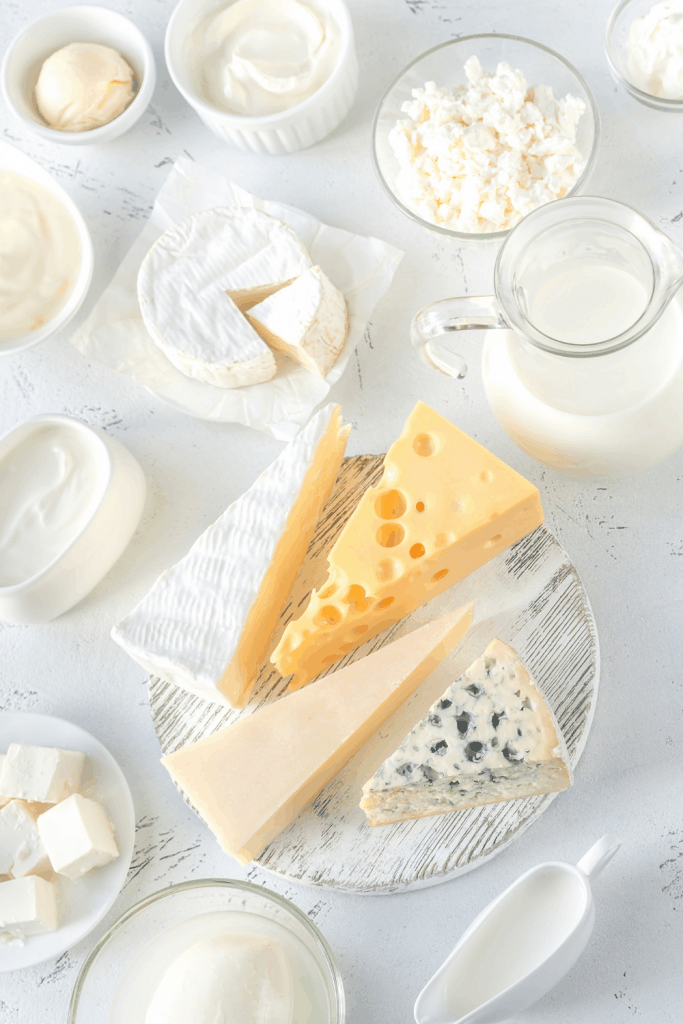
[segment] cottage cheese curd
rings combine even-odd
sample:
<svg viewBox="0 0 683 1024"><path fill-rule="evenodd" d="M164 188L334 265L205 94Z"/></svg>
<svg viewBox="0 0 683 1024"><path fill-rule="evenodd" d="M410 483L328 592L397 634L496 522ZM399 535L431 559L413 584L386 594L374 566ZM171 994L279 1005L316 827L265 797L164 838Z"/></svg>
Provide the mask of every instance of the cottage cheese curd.
<svg viewBox="0 0 683 1024"><path fill-rule="evenodd" d="M683 99L683 0L665 0L653 6L646 16L633 20L627 39L628 67L632 83L641 90L652 95L668 99Z"/></svg>
<svg viewBox="0 0 683 1024"><path fill-rule="evenodd" d="M539 85L529 87L522 72L501 61L494 76L484 71L477 57L472 55L464 66L469 85L448 90L428 81L423 88L413 90L413 100L402 105L406 118L397 122L388 139L400 166L395 186L398 199L428 222L461 232L482 233L510 229L527 213L546 203L566 195L581 174L586 162L576 145L577 124L585 111L585 101L571 95L556 101L551 86Z"/></svg>
<svg viewBox="0 0 683 1024"><path fill-rule="evenodd" d="M338 61L340 48L340 31L329 15L297 0L239 0L233 4L211 12L194 31L190 40L190 49L195 61L195 77L198 90L213 106L229 113L251 116L266 116L290 109L313 95L331 75Z"/></svg>

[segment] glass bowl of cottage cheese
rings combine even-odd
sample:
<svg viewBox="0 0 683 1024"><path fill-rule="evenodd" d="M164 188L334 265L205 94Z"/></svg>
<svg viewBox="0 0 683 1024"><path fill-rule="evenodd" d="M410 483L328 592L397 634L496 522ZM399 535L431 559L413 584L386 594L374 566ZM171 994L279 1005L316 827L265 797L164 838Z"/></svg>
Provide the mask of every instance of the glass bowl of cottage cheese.
<svg viewBox="0 0 683 1024"><path fill-rule="evenodd" d="M607 23L605 44L608 63L615 80L625 88L630 95L645 105L664 111L683 112L683 0L662 0L653 4L653 0L619 0L612 12Z"/></svg>
<svg viewBox="0 0 683 1024"><path fill-rule="evenodd" d="M389 86L377 109L373 130L373 157L381 185L401 211L420 225L460 240L501 240L523 216L547 202L577 194L585 184L596 160L599 140L599 114L592 93L578 72L563 58L545 46L517 36L483 34L458 38L433 48L414 60Z"/></svg>

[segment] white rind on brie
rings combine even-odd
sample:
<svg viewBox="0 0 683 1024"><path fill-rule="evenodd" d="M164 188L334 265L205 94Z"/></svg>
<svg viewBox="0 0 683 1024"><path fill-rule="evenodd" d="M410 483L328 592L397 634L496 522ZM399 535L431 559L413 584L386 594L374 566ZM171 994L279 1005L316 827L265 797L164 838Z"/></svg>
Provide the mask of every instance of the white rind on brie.
<svg viewBox="0 0 683 1024"><path fill-rule="evenodd" d="M192 693L229 706L242 706L248 701L260 669L271 649L282 611L311 540L322 509L331 491L344 453L349 427L343 427L340 406L331 404L320 410L254 483L195 543L186 556L160 577L140 604L112 630L112 637L145 669Z"/></svg>
<svg viewBox="0 0 683 1024"><path fill-rule="evenodd" d="M481 656L442 696L364 786L361 806L373 826L561 790L573 784L566 746L554 715L514 650L495 639Z"/></svg>
<svg viewBox="0 0 683 1024"><path fill-rule="evenodd" d="M274 357L240 310L260 301L293 280L311 265L309 256L293 230L283 222L253 208L218 208L200 212L173 226L158 239L144 258L138 276L138 295L142 317L151 337L175 367L187 376L220 387L238 387L270 380L277 370Z"/></svg>
<svg viewBox="0 0 683 1024"><path fill-rule="evenodd" d="M249 310L248 319L259 334L270 347L287 355L323 377L330 371L344 347L349 327L348 309L343 295L317 265L304 272L294 281Z"/></svg>

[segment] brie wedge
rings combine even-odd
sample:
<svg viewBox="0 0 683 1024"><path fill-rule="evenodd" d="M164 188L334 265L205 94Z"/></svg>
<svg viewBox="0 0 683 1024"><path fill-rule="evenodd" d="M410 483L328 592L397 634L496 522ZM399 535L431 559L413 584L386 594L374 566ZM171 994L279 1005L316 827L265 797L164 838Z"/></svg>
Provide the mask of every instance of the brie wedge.
<svg viewBox="0 0 683 1024"><path fill-rule="evenodd" d="M342 427L340 406L331 404L321 410L240 498L198 539L184 559L162 575L139 605L111 631L114 639L145 669L193 693L228 706L242 706L247 702L273 641L280 617L340 467L350 426Z"/></svg>
<svg viewBox="0 0 683 1024"><path fill-rule="evenodd" d="M297 277L312 264L309 257L293 230L286 224L256 209L220 208L200 212L175 225L157 240L143 260L138 276L138 295L143 321L153 340L176 368L189 377L223 388L256 384L273 378L277 368L272 354L240 310L259 302Z"/></svg>
<svg viewBox="0 0 683 1024"><path fill-rule="evenodd" d="M361 805L373 826L567 789L573 783L567 748L553 713L515 651L499 640L493 640L481 657L449 688L364 786Z"/></svg>
<svg viewBox="0 0 683 1024"><path fill-rule="evenodd" d="M249 310L248 318L254 328L272 349L282 352L324 378L329 372L343 349L348 332L349 320L346 302L342 293L333 285L317 265L303 273L294 281Z"/></svg>

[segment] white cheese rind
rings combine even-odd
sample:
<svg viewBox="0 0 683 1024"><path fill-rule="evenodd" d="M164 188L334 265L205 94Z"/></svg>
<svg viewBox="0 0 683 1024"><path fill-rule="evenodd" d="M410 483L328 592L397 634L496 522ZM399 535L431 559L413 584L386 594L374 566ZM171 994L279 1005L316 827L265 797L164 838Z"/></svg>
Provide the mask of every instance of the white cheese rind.
<svg viewBox="0 0 683 1024"><path fill-rule="evenodd" d="M272 354L237 307L256 302L292 280L311 265L310 258L291 227L256 209L219 208L200 212L175 225L157 240L143 260L138 276L138 295L142 317L151 337L168 358L183 374L219 387L239 387L272 379L277 368Z"/></svg>
<svg viewBox="0 0 683 1024"><path fill-rule="evenodd" d="M18 940L56 930L59 920L56 891L56 885L38 876L31 875L18 879L14 879L0 883L0 936Z"/></svg>
<svg viewBox="0 0 683 1024"><path fill-rule="evenodd" d="M345 344L349 325L348 311L344 297L317 265L304 272L292 282L249 310L248 319L266 343L323 377L331 370Z"/></svg>
<svg viewBox="0 0 683 1024"><path fill-rule="evenodd" d="M92 869L104 866L120 855L111 825L102 806L97 801L75 794L53 807L38 818L38 829L54 871L72 879L78 878Z"/></svg>
<svg viewBox="0 0 683 1024"><path fill-rule="evenodd" d="M445 692L364 787L361 805L373 826L564 789L572 782L567 750L554 716L521 661L511 648L496 639L481 657Z"/></svg>
<svg viewBox="0 0 683 1024"><path fill-rule="evenodd" d="M83 752L12 743L2 766L0 777L0 797L4 797L49 804L63 800L78 790L85 759Z"/></svg>
<svg viewBox="0 0 683 1024"><path fill-rule="evenodd" d="M11 875L16 878L51 870L50 863L37 826L37 814L22 800L12 800L0 810L0 875Z"/></svg>
<svg viewBox="0 0 683 1024"><path fill-rule="evenodd" d="M268 653L269 645L323 506L335 481L350 428L342 427L340 406L331 404L319 411L253 484L195 543L186 556L158 579L147 596L112 632L113 638L145 669L194 694L223 704L240 706L248 699L260 662Z"/></svg>

